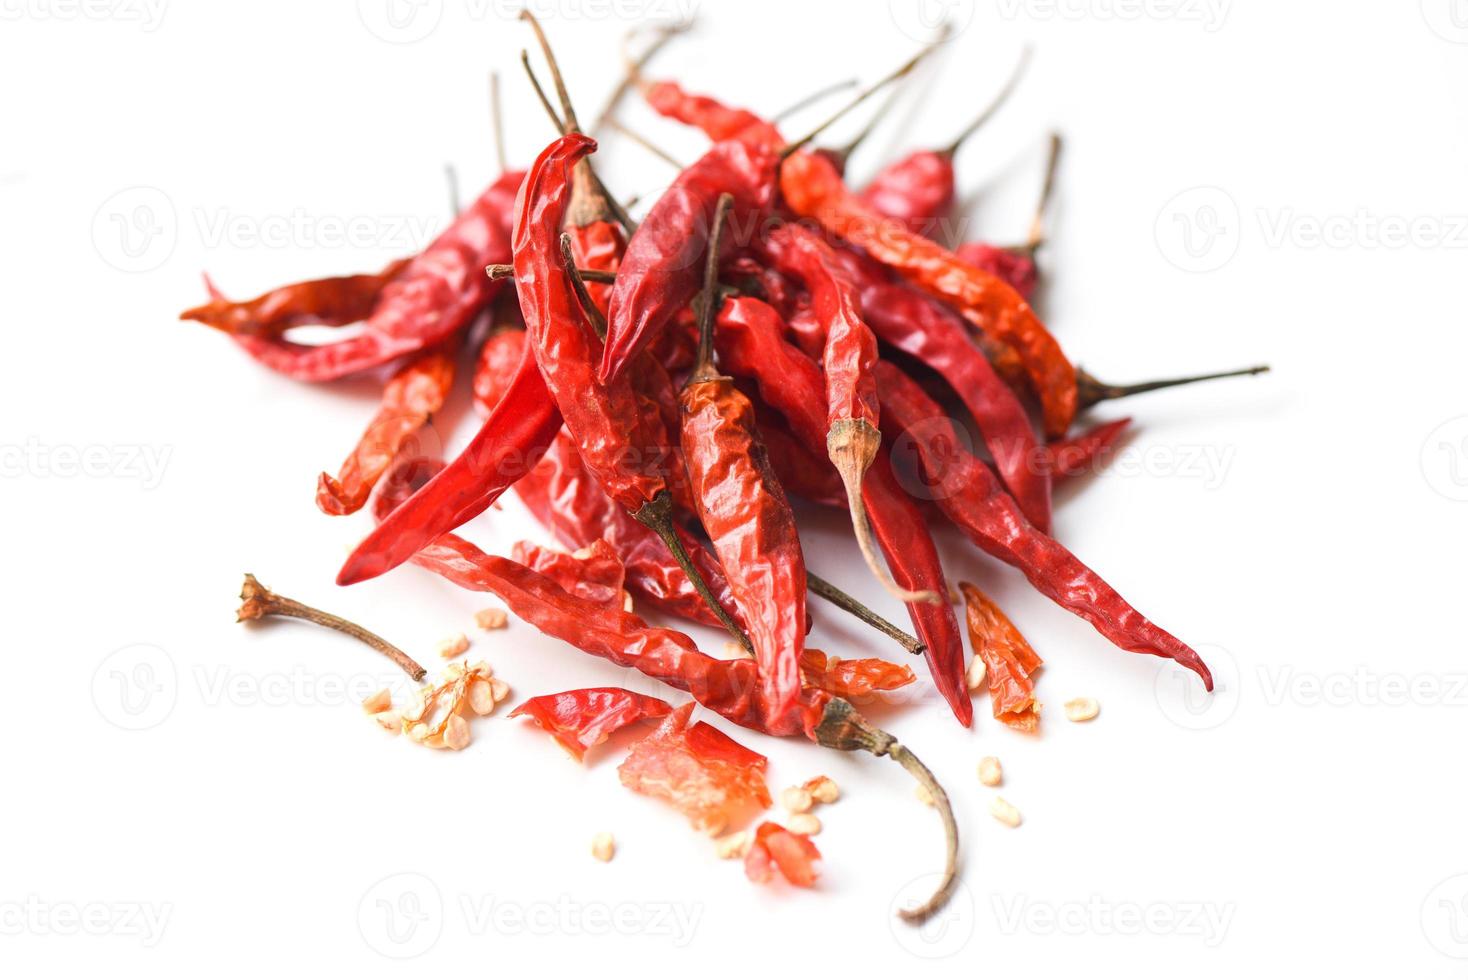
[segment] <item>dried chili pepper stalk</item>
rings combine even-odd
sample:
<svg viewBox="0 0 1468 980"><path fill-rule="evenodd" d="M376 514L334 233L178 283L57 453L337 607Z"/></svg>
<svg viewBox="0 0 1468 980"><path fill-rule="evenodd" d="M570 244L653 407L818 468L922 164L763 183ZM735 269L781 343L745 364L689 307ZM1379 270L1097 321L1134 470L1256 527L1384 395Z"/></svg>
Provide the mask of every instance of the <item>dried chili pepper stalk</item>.
<svg viewBox="0 0 1468 980"><path fill-rule="evenodd" d="M661 49L673 38L687 31L693 25L690 19L656 29L654 39L635 60L626 54L626 42L637 30L629 31L623 42L623 51L626 70L618 84L608 96L591 127L590 132L595 135L608 121L622 100L642 79L642 72Z"/></svg>
<svg viewBox="0 0 1468 980"><path fill-rule="evenodd" d="M817 864L821 859L820 851L807 835L795 833L780 825L766 821L757 828L744 862L746 876L755 883L767 883L772 879L776 869L792 886L812 888L819 875Z"/></svg>
<svg viewBox="0 0 1468 980"><path fill-rule="evenodd" d="M673 710L671 705L661 699L617 688L586 688L530 698L512 711L509 718L528 717L549 734L579 762L584 762L585 753L621 729L641 721L666 717Z"/></svg>
<svg viewBox="0 0 1468 980"><path fill-rule="evenodd" d="M1270 371L1269 365L1258 365L1246 369L1218 372L1124 385L1107 384L1098 380L1082 369L1077 369L1078 401L1081 411L1100 403L1168 388L1221 379L1259 375Z"/></svg>
<svg viewBox="0 0 1468 980"><path fill-rule="evenodd" d="M691 701L673 710L653 733L632 746L631 751L618 768L619 780L633 791L667 800L701 831L721 832L729 823L752 810L768 808L772 802L764 778L769 760L738 743L721 731L705 722L688 725L696 703Z"/></svg>
<svg viewBox="0 0 1468 980"><path fill-rule="evenodd" d="M810 231L797 225L784 225L771 231L759 244L760 250L776 270L803 283L810 297L810 313L819 330L827 410L827 452L845 487L856 540L868 565L885 589L903 602L942 602L941 596L931 592L911 592L896 585L877 555L861 493L862 481L881 444L880 413L873 370L877 357L876 337L861 317L853 285L842 273L830 247Z"/></svg>
<svg viewBox="0 0 1468 980"><path fill-rule="evenodd" d="M525 541L516 542L511 551L512 559L549 577L569 593L599 604L623 607L624 601L625 566L614 549L604 539L597 539L572 554L547 548Z"/></svg>
<svg viewBox="0 0 1468 980"><path fill-rule="evenodd" d="M454 351L451 346L439 345L415 356L396 372L385 386L380 407L356 446L335 477L323 472L319 477L316 498L317 506L326 514L339 515L354 513L366 503L372 488L407 442L440 410L452 387L454 375Z"/></svg>
<svg viewBox="0 0 1468 980"><path fill-rule="evenodd" d="M967 242L955 249L958 257L973 266L1004 279L1027 300L1031 300L1039 284L1039 271L1035 256L1046 241L1046 217L1053 194L1062 143L1060 135L1052 132L1049 143L1049 152L1041 194L1034 213L1026 242L1020 246L1003 248L981 242Z"/></svg>
<svg viewBox="0 0 1468 980"><path fill-rule="evenodd" d="M362 332L350 338L314 346L291 342L276 329L230 335L249 355L267 367L305 382L332 380L373 368L432 346L467 326L493 299L502 286L485 278L484 266L509 259L509 219L523 173L505 173L463 211L436 240L378 288L369 309L321 300L326 316L301 320L312 314L304 299L297 301L292 315L299 323L314 322L339 326L360 319L366 320ZM234 305L215 294L213 302L181 315L229 330L260 319L263 298ZM250 308L236 315L233 311L243 306ZM346 313L360 314L347 321Z"/></svg>
<svg viewBox="0 0 1468 980"><path fill-rule="evenodd" d="M1026 733L1036 731L1039 723L1039 704L1035 701L1033 676L1043 663L1028 642L993 600L971 583L961 581L959 586L966 603L966 619L974 655L984 661L994 718L1009 727Z"/></svg>
<svg viewBox="0 0 1468 980"><path fill-rule="evenodd" d="M945 148L915 151L882 169L860 193L861 199L874 210L886 217L900 222L912 232L931 236L951 214L956 195L954 158L967 139L980 129L1004 105L1019 83L1028 65L1031 52L1026 48L1018 64L997 96Z"/></svg>
<svg viewBox="0 0 1468 980"><path fill-rule="evenodd" d="M966 265L952 252L885 219L848 190L829 161L807 153L788 157L781 170L780 184L785 203L801 217L813 219L828 232L863 249L911 283L955 307L974 327L996 343L1013 348L1018 354L1040 404L1047 437L1058 438L1066 432L1077 411L1076 370L1026 301L1001 279Z"/></svg>
<svg viewBox="0 0 1468 980"><path fill-rule="evenodd" d="M1092 468L1112 449L1132 420L1128 417L1101 424L1047 445L1051 471L1056 482L1083 474Z"/></svg>
<svg viewBox="0 0 1468 980"><path fill-rule="evenodd" d="M421 681L426 674L426 670L400 649L380 637L345 619L271 592L252 575L246 573L240 597L242 602L237 613L238 623L276 616L300 619L338 631L354 638L382 653L414 680Z"/></svg>
<svg viewBox="0 0 1468 980"><path fill-rule="evenodd" d="M719 265L718 245L733 196L725 193L716 206L702 294L698 306L700 345L692 372L679 396L682 448L697 514L721 561L753 645L765 708L773 717L788 713L801 688L799 666L806 628L806 569L793 513L759 441L753 406L735 387L732 378L718 373L713 362L713 329Z"/></svg>
<svg viewBox="0 0 1468 980"><path fill-rule="evenodd" d="M984 551L1020 570L1038 591L1087 621L1120 649L1171 659L1197 673L1211 691L1212 676L1196 652L1136 611L1109 585L1059 543L1034 527L984 464L964 450L950 419L919 385L886 361L878 365L884 416L893 436L907 432L932 496L947 518Z"/></svg>
<svg viewBox="0 0 1468 980"><path fill-rule="evenodd" d="M926 648L924 644L829 582L807 570L807 583L810 591L866 623L885 635L895 640L914 656L922 655Z"/></svg>
<svg viewBox="0 0 1468 980"><path fill-rule="evenodd" d="M801 440L817 443L825 437L824 396L818 367L784 339L785 326L772 307L750 297L730 299L720 312L716 337L724 368L757 381L764 400L781 413ZM876 538L898 583L910 591L947 593L940 560L920 508L898 485L886 449L881 449L863 484L863 497ZM956 617L947 603L911 602L907 608L937 688L962 724L972 724L972 705L963 684L963 648Z"/></svg>

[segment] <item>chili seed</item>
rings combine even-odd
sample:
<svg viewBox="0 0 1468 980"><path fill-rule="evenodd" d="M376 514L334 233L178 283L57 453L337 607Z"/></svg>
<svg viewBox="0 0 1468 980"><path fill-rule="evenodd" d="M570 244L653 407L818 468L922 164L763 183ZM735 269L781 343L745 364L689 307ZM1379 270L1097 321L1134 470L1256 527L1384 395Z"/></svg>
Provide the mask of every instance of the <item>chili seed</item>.
<svg viewBox="0 0 1468 980"><path fill-rule="evenodd" d="M611 860L615 852L615 841L612 834L605 832L599 832L592 838L591 850L592 856L597 860L605 863Z"/></svg>
<svg viewBox="0 0 1468 980"><path fill-rule="evenodd" d="M984 786L994 787L1001 783L1003 778L1002 767L996 756L986 756L980 760L978 767L978 779Z"/></svg>
<svg viewBox="0 0 1468 980"><path fill-rule="evenodd" d="M400 714L396 711L388 710L373 714L372 719L388 732L395 734L401 731L402 723Z"/></svg>
<svg viewBox="0 0 1468 980"><path fill-rule="evenodd" d="M748 832L740 831L715 839L715 853L721 859L727 860L743 857L748 848L750 840Z"/></svg>
<svg viewBox="0 0 1468 980"><path fill-rule="evenodd" d="M966 673L966 682L969 692L975 692L981 690L985 682L987 671L986 664L981 657L975 656L972 660Z"/></svg>
<svg viewBox="0 0 1468 980"><path fill-rule="evenodd" d="M781 795L781 802L785 809L793 814L800 814L809 811L814 803L814 798L812 793L804 787L793 786L784 790Z"/></svg>
<svg viewBox="0 0 1468 980"><path fill-rule="evenodd" d="M508 623L508 615L505 610L496 608L486 608L475 613L474 617L476 625L481 629L487 631L502 629L506 628Z"/></svg>
<svg viewBox="0 0 1468 980"><path fill-rule="evenodd" d="M389 690L385 688L363 700L363 710L370 715L375 715L390 710L392 706L391 694Z"/></svg>
<svg viewBox="0 0 1468 980"><path fill-rule="evenodd" d="M801 813L791 816L786 822L786 826L791 832L810 836L818 835L823 827L819 818L809 813Z"/></svg>
<svg viewBox="0 0 1468 980"><path fill-rule="evenodd" d="M989 807L991 815L1000 822L1012 828L1017 827L1021 824L1022 820L1020 813L1013 805L999 796L995 796L990 800Z"/></svg>
<svg viewBox="0 0 1468 980"><path fill-rule="evenodd" d="M448 748L457 751L462 749L470 744L471 738L469 726L466 720L458 714L452 714L447 718L443 735L444 743Z"/></svg>
<svg viewBox="0 0 1468 980"><path fill-rule="evenodd" d="M840 788L834 780L826 776L819 776L805 785L815 801L824 804L834 803L840 797Z"/></svg>
<svg viewBox="0 0 1468 980"><path fill-rule="evenodd" d="M1064 706L1066 717L1073 722L1085 722L1094 719L1099 714L1099 703L1093 698L1077 698L1066 702Z"/></svg>
<svg viewBox="0 0 1468 980"><path fill-rule="evenodd" d="M459 655L468 650L470 644L466 636L462 633L457 633L446 638L438 643L437 652L441 658L448 659Z"/></svg>

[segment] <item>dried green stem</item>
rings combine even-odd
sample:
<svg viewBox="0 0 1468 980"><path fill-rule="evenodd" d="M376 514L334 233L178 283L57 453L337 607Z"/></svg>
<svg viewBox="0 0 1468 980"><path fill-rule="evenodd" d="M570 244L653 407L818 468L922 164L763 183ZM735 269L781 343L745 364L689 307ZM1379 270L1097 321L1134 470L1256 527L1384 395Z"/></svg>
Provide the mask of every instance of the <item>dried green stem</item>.
<svg viewBox="0 0 1468 980"><path fill-rule="evenodd" d="M559 240L561 255L579 303L584 313L599 337L605 341L607 330L606 318L591 297L575 263L570 233L562 233Z"/></svg>
<svg viewBox="0 0 1468 980"><path fill-rule="evenodd" d="M299 619L332 629L352 637L384 654L415 681L422 681L427 671L400 649L377 635L343 618L276 594L261 584L252 574L246 573L240 597L242 602L237 614L238 623L275 616Z"/></svg>
<svg viewBox="0 0 1468 980"><path fill-rule="evenodd" d="M611 284L615 282L616 274L608 271L576 267L576 274L585 282L601 284ZM495 280L514 277L513 265L506 263L498 263L486 266L486 273L490 278Z"/></svg>
<svg viewBox="0 0 1468 980"><path fill-rule="evenodd" d="M696 301L696 312L698 320L699 340L695 362L688 384L711 380L719 375L714 365L713 331L716 311L721 241L727 216L733 204L733 195L727 192L720 195L716 205L715 214L710 233L701 292Z"/></svg>
<svg viewBox="0 0 1468 980"><path fill-rule="evenodd" d="M699 571L693 564L674 528L671 515L671 498L665 489L633 514L634 518L658 535L689 579L695 590L704 600L714 614L746 651L753 653L753 646L748 637L714 595Z"/></svg>
<svg viewBox="0 0 1468 980"><path fill-rule="evenodd" d="M911 654L919 656L926 652L926 646L915 637L898 627L828 581L807 570L807 583L809 591L817 595L901 644Z"/></svg>

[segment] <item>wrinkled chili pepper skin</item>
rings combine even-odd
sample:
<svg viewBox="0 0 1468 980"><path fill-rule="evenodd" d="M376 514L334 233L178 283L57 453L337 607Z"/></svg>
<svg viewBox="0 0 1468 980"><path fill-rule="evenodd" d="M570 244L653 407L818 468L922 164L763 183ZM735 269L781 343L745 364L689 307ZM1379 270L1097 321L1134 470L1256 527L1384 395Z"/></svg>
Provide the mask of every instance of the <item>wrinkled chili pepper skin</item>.
<svg viewBox="0 0 1468 980"><path fill-rule="evenodd" d="M996 604L972 583L960 582L960 590L966 602L966 620L975 656L984 662L993 715L1000 722L1019 731L1034 732L1039 725L1039 706L1035 700L1033 676L1042 665L1042 661L1025 638Z"/></svg>
<svg viewBox="0 0 1468 980"><path fill-rule="evenodd" d="M477 357L473 382L473 394L475 406L483 416L487 417L507 393L514 378L515 371L524 356L526 339L524 329L504 329L494 333L485 340Z"/></svg>
<svg viewBox="0 0 1468 980"><path fill-rule="evenodd" d="M766 456L780 484L791 494L822 506L845 509L848 503L844 487L837 472L826 457L818 456L782 427L760 416L759 432L766 451Z"/></svg>
<svg viewBox="0 0 1468 980"><path fill-rule="evenodd" d="M486 278L484 266L509 261L510 249L508 217L523 174L507 172L468 206L433 243L381 287L361 334L341 341L313 346L295 343L276 335L235 335L234 340L251 356L269 368L303 381L328 381L360 372L415 352L440 341L468 325L496 296L503 284Z"/></svg>
<svg viewBox="0 0 1468 980"><path fill-rule="evenodd" d="M680 392L683 454L700 520L715 548L741 612L760 669L761 695L771 716L785 715L798 696L801 688L800 661L806 626L806 570L794 515L758 438L753 407L728 377L694 378Z"/></svg>
<svg viewBox="0 0 1468 980"><path fill-rule="evenodd" d="M596 149L596 142L577 132L554 140L532 164L518 201L512 243L515 280L530 343L545 382L577 444L583 461L614 500L634 514L667 488L659 469L663 435L648 428L654 418L645 414L635 392L625 379L602 384L595 374L603 349L577 298L559 249L559 237L570 196L570 169Z"/></svg>
<svg viewBox="0 0 1468 980"><path fill-rule="evenodd" d="M1023 405L969 338L960 320L900 284L876 285L863 295L868 321L883 341L913 356L943 376L972 415L1005 484L1033 524L1044 531L1049 529L1051 516L1051 478L1041 449Z"/></svg>
<svg viewBox="0 0 1468 980"><path fill-rule="evenodd" d="M1131 418L1127 417L1099 425L1050 444L1047 449L1054 478L1058 481L1077 477L1093 470L1106 458L1131 422Z"/></svg>
<svg viewBox="0 0 1468 980"><path fill-rule="evenodd" d="M798 215L815 220L827 232L860 247L913 284L954 306L971 324L993 340L1013 347L1019 354L1041 407L1046 435L1053 439L1064 435L1076 413L1078 397L1075 370L1027 302L1006 283L992 275L967 265L946 249L882 217L847 189L828 161L810 154L794 154L782 164L779 183L785 203Z"/></svg>
<svg viewBox="0 0 1468 980"><path fill-rule="evenodd" d="M930 150L918 150L883 168L860 193L860 199L881 216L901 222L910 232L931 237L942 221L950 216L955 198L955 175L951 154Z"/></svg>
<svg viewBox="0 0 1468 980"><path fill-rule="evenodd" d="M643 220L629 242L609 301L607 338L600 373L603 380L621 376L641 352L664 331L671 318L690 304L699 288L701 268L719 196L726 191L735 197L729 220L732 234L751 228L768 206L774 189L775 153L738 140L716 143L703 157L681 172Z"/></svg>
<svg viewBox="0 0 1468 980"><path fill-rule="evenodd" d="M619 688L586 688L530 698L515 708L508 717L528 717L549 734L579 762L583 761L586 752L623 728L640 721L666 717L673 709L669 703L658 698L639 694Z"/></svg>
<svg viewBox="0 0 1468 980"><path fill-rule="evenodd" d="M960 245L955 254L967 264L1004 280L1028 301L1032 299L1038 287L1039 281L1038 265L1028 251L1003 248L980 242L968 242Z"/></svg>
<svg viewBox="0 0 1468 980"><path fill-rule="evenodd" d="M650 107L663 116L699 128L714 142L734 140L776 151L782 148L785 142L778 129L757 115L746 110L727 106L713 98L685 92L679 85L670 81L659 81L645 87L643 95Z"/></svg>
<svg viewBox="0 0 1468 980"><path fill-rule="evenodd" d="M819 369L808 357L784 340L785 326L771 306L747 296L728 300L720 311L716 336L721 361L730 372L757 380L762 398L783 415L800 440L819 445L825 438L824 400ZM903 491L892 472L888 451L881 449L863 481L862 495L875 536L887 559L893 579L904 589L948 594L939 557L919 506ZM972 705L963 682L964 656L961 636L953 609L945 602L913 602L906 605L937 688L965 727L972 723Z"/></svg>
<svg viewBox="0 0 1468 980"><path fill-rule="evenodd" d="M1021 571L1038 591L1092 624L1104 636L1123 650L1168 658L1195 671L1212 691L1211 673L1196 652L1137 612L1109 585L1059 543L1032 526L985 465L966 451L943 410L911 379L885 361L878 366L884 418L892 436L907 432L933 497L947 518L985 552Z"/></svg>
<svg viewBox="0 0 1468 980"><path fill-rule="evenodd" d="M561 428L561 417L544 384L532 350L527 346L508 392L462 453L378 526L357 547L338 573L337 585L350 585L382 574L410 559L419 549L483 512L509 487L522 478L533 468Z"/></svg>
<svg viewBox="0 0 1468 980"><path fill-rule="evenodd" d="M875 429L879 426L880 414L873 368L877 359L877 339L863 320L854 286L842 271L831 247L808 229L788 223L769 232L759 244L760 250L776 270L803 283L810 297L809 313L820 326L822 341L821 362L825 381L828 426L843 420L863 421Z"/></svg>
<svg viewBox="0 0 1468 980"><path fill-rule="evenodd" d="M408 266L411 259L396 260L379 273L322 278L283 286L250 300L235 302L224 299L206 275L205 282L212 298L209 302L180 314L180 319L197 321L236 336L253 335L279 336L292 328L311 325L338 326L356 322L369 316L384 287Z"/></svg>
<svg viewBox="0 0 1468 980"><path fill-rule="evenodd" d="M342 515L353 513L365 504L373 487L403 447L442 406L453 384L455 361L454 351L441 345L429 349L409 360L388 382L384 389L381 405L352 453L343 464L336 478L324 473L319 476L316 498L318 507L327 514Z"/></svg>
<svg viewBox="0 0 1468 980"><path fill-rule="evenodd" d="M547 548L525 541L519 541L512 548L511 559L549 577L570 594L604 605L622 606L624 601L625 567L613 548L604 539L596 539L572 554Z"/></svg>

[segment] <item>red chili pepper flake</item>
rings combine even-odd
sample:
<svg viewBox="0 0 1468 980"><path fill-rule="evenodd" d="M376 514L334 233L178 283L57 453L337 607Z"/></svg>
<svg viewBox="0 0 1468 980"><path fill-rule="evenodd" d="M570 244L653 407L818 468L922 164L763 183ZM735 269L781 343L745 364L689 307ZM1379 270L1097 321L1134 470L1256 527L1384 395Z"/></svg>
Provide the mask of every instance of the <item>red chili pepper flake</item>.
<svg viewBox="0 0 1468 980"><path fill-rule="evenodd" d="M985 664L994 717L1009 727L1026 732L1036 731L1039 723L1039 706L1035 700L1033 677L1043 663L1028 642L993 600L971 583L961 581L960 588L966 602L966 618L974 655L982 658Z"/></svg>
<svg viewBox="0 0 1468 980"><path fill-rule="evenodd" d="M791 884L806 888L813 887L819 875L818 863L822 858L819 850L807 835L795 833L773 822L763 822L757 829L745 858L745 874L751 881L762 884L772 881L776 870Z"/></svg>
<svg viewBox="0 0 1468 980"><path fill-rule="evenodd" d="M617 688L586 688L530 698L512 711L509 717L528 717L548 733L580 762L588 750L605 741L615 732L643 720L666 717L672 710L671 705L661 699Z"/></svg>

